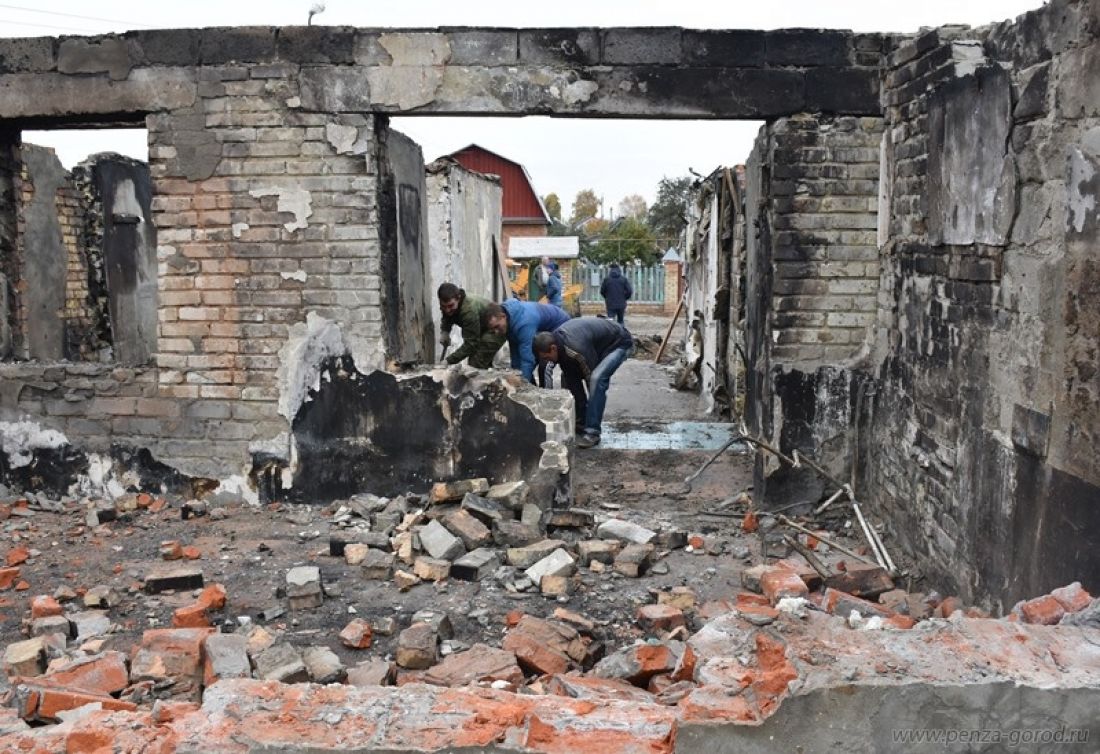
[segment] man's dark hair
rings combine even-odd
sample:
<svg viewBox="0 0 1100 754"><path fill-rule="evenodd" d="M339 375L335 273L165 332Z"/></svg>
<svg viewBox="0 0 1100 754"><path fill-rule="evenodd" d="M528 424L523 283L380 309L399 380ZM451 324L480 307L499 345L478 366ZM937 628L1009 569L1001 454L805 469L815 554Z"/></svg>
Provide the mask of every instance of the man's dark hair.
<svg viewBox="0 0 1100 754"><path fill-rule="evenodd" d="M503 316L507 319L507 313L501 305L494 302L489 302L486 306L482 313L481 319L481 323L483 327L487 326L490 320L496 317Z"/></svg>
<svg viewBox="0 0 1100 754"><path fill-rule="evenodd" d="M465 294L464 290L452 283L444 283L439 286L437 294L438 299L443 300L450 300L458 298L463 298Z"/></svg>
<svg viewBox="0 0 1100 754"><path fill-rule="evenodd" d="M532 347L535 354L544 354L549 353L551 347L555 345L555 339L552 333L544 331L536 334L532 342Z"/></svg>

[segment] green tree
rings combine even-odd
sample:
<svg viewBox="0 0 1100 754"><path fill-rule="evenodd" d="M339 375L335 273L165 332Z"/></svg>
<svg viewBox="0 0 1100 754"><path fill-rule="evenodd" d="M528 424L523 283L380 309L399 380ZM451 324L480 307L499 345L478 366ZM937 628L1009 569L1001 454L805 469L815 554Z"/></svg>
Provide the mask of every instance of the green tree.
<svg viewBox="0 0 1100 754"><path fill-rule="evenodd" d="M543 198L543 202L552 221L561 222L561 203L559 198L556 193L550 193Z"/></svg>
<svg viewBox="0 0 1100 754"><path fill-rule="evenodd" d="M593 190L589 189L585 189L578 192L573 203L570 223L575 225L588 219L596 217L599 213L601 202Z"/></svg>
<svg viewBox="0 0 1100 754"><path fill-rule="evenodd" d="M645 265L654 264L659 260L661 253L653 233L645 223L640 220L626 218L615 223L599 239L590 239L590 244L584 254L585 258L598 263L620 262L625 263L636 260Z"/></svg>
<svg viewBox="0 0 1100 754"><path fill-rule="evenodd" d="M648 210L647 218L649 227L657 237L666 240L677 239L687 224L687 207L694 188L694 180L690 175L677 178L662 178L658 185L656 201Z"/></svg>
<svg viewBox="0 0 1100 754"><path fill-rule="evenodd" d="M641 221L645 221L647 213L647 205L645 200L640 194L633 194L625 197L620 201L618 209L620 218L629 218Z"/></svg>

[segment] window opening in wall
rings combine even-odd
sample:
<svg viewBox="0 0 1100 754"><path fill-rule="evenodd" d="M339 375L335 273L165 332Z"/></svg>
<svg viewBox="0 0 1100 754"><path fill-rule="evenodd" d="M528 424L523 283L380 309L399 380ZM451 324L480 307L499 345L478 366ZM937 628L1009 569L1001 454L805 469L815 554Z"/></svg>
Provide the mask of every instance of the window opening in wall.
<svg viewBox="0 0 1100 754"><path fill-rule="evenodd" d="M57 130L9 133L0 158L0 273L3 277L0 303L4 324L0 339L0 356L6 360L55 361L143 364L151 360L156 344L156 239L150 211L152 191L144 129Z"/></svg>

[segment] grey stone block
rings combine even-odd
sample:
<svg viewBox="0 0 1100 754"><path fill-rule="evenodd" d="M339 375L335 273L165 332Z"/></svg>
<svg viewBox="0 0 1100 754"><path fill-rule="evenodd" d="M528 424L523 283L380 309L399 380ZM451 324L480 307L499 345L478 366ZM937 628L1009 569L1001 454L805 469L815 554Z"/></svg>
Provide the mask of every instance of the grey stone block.
<svg viewBox="0 0 1100 754"><path fill-rule="evenodd" d="M247 638L240 634L231 634L215 633L208 636L204 642L205 666L204 676L208 685L213 679L236 678L251 678L251 666L247 651Z"/></svg>
<svg viewBox="0 0 1100 754"><path fill-rule="evenodd" d="M576 29L541 29L537 30L521 30L519 34L519 57L522 62L533 64L545 64L594 65L599 63L599 38L596 30Z"/></svg>
<svg viewBox="0 0 1100 754"><path fill-rule="evenodd" d="M515 30L453 31L447 30L451 51L450 65L478 65L491 66L515 64L518 59L518 34Z"/></svg>
<svg viewBox="0 0 1100 754"><path fill-rule="evenodd" d="M711 31L684 30L682 40L684 63L688 64L729 67L759 67L764 65L765 53L765 32L744 30Z"/></svg>
<svg viewBox="0 0 1100 754"><path fill-rule="evenodd" d="M419 530L418 534L422 548L433 558L444 560L453 560L466 552L461 540L456 537L441 524L434 520Z"/></svg>
<svg viewBox="0 0 1100 754"><path fill-rule="evenodd" d="M347 672L345 667L337 655L330 648L319 646L312 646L305 649L302 654L302 660L309 675L310 680L315 683L326 684L339 682L346 677Z"/></svg>
<svg viewBox="0 0 1100 754"><path fill-rule="evenodd" d="M454 579L469 581L479 581L491 574L501 565L501 558L498 551L488 548L479 548L461 557L452 564L451 573Z"/></svg>
<svg viewBox="0 0 1100 754"><path fill-rule="evenodd" d="M610 29L603 32L601 62L605 64L618 65L642 64L647 65L673 65L681 62L681 29L677 27L630 28Z"/></svg>
<svg viewBox="0 0 1100 754"><path fill-rule="evenodd" d="M598 525L597 536L606 539L613 539L640 544L647 544L657 538L657 533L634 523L619 519L610 519Z"/></svg>
<svg viewBox="0 0 1100 754"><path fill-rule="evenodd" d="M574 559L563 549L558 548L547 556L526 569L525 574L535 585L540 585L543 576L549 575L558 576L566 576L571 575L576 571Z"/></svg>
<svg viewBox="0 0 1100 754"><path fill-rule="evenodd" d="M302 68L299 78L301 108L306 111L334 113L343 112L362 112L371 110L370 86L363 71L355 68L345 69L337 69L319 66L308 66Z"/></svg>
<svg viewBox="0 0 1100 754"><path fill-rule="evenodd" d="M200 51L200 62L205 65L218 64L233 62L268 62L277 59L276 40L276 29L271 27L249 27L227 28L209 28L201 30Z"/></svg>
<svg viewBox="0 0 1100 754"><path fill-rule="evenodd" d="M126 43L123 39L115 37L101 37L97 38L68 38L61 42L58 54L58 70L62 73L98 73L107 72L112 79L119 80L126 78L131 68L131 63Z"/></svg>
<svg viewBox="0 0 1100 754"><path fill-rule="evenodd" d="M783 29L766 33L765 61L767 65L792 66L806 67L813 66L837 66L849 64L848 58L851 35L847 32L818 29Z"/></svg>
<svg viewBox="0 0 1100 754"><path fill-rule="evenodd" d="M296 27L283 27L278 30L277 47L279 57L284 60L297 63L322 63L349 64L354 62L354 52L356 37L355 27L342 26L338 27L324 26L298 26Z"/></svg>
<svg viewBox="0 0 1100 754"><path fill-rule="evenodd" d="M55 48L57 43L54 39L47 37L36 37L32 38L22 38L0 39L0 73L33 72L43 72L53 70L56 66Z"/></svg>
<svg viewBox="0 0 1100 754"><path fill-rule="evenodd" d="M286 683L292 683L305 682L309 680L309 674L300 654L296 648L285 642L280 642L259 653L256 657L256 677L263 680L274 680Z"/></svg>
<svg viewBox="0 0 1100 754"><path fill-rule="evenodd" d="M200 51L201 33L198 29L172 29L168 30L145 30L128 32L124 37L127 41L131 58L135 65L192 66L198 64Z"/></svg>

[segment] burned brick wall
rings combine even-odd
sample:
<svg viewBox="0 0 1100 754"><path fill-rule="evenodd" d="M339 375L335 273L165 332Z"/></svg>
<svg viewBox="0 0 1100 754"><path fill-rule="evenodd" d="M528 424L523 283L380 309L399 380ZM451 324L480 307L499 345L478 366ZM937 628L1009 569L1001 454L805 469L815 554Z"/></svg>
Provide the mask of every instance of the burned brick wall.
<svg viewBox="0 0 1100 754"><path fill-rule="evenodd" d="M836 476L847 480L852 468L857 403L864 391L865 369L879 292L877 222L879 158L883 119L803 115L772 122L762 128L747 167L748 252L745 333L748 370L745 418L752 433L777 443L786 453L796 449L817 458ZM754 489L765 505L784 505L799 501L814 502L822 493L821 480L807 469L793 470L779 467L771 456L759 455Z"/></svg>
<svg viewBox="0 0 1100 754"><path fill-rule="evenodd" d="M15 312L13 282L16 278L17 206L16 192L19 163L17 155L20 138L18 130L0 128L0 360L10 357L12 351Z"/></svg>
<svg viewBox="0 0 1100 754"><path fill-rule="evenodd" d="M23 365L1 364L0 374L23 385L8 391L6 411L78 435L69 414L83 405L108 434L93 438L96 448L122 439L185 473L246 486L254 457L288 458L292 423L303 391L295 343L318 321L336 329L340 348L364 374L431 358L424 177L417 149L387 129L388 113L553 114L593 117L780 117L807 110L859 114L877 112L881 37L834 31L705 32L679 29L473 30L383 30L308 27L144 31L90 38L0 40L0 129L63 125L145 125L149 139L151 198L149 215L157 230L157 330L150 368L105 369L84 377L42 362L25 368L50 373L37 387L22 379ZM131 375L135 384L119 383L113 375Z"/></svg>
<svg viewBox="0 0 1100 754"><path fill-rule="evenodd" d="M902 44L891 54L883 92L887 121L883 195L888 224L882 259L883 302L875 342L877 394L868 406L863 486L879 501L902 545L921 560L923 570L966 596L1003 606L1071 577L1091 588L1100 586L1100 443L1096 434L1100 421L1100 321L1094 312L1100 267L1096 261L1100 152L1100 25L1095 4L1066 0L989 29L937 29Z"/></svg>

